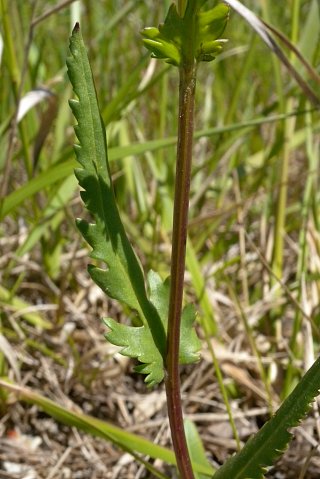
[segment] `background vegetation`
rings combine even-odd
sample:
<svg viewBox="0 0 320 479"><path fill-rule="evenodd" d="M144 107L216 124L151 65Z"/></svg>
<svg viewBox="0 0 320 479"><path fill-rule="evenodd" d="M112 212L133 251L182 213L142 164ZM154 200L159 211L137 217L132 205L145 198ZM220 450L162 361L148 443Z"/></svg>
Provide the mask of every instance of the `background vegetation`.
<svg viewBox="0 0 320 479"><path fill-rule="evenodd" d="M132 372L132 365L105 342L100 317L110 316L128 322L130 316L106 299L85 272L88 252L75 228L74 218L83 214L73 170L73 121L67 100L72 96L65 65L69 36L75 21L79 20L86 43L107 130L112 172L121 216L144 265L167 277L169 269L177 103L177 70L152 61L142 45L139 29L162 21L170 3L114 0L70 2L0 0L1 11L0 150L0 254L0 374L61 404L67 411L82 411L145 436L159 445L170 446L163 392L147 392L141 378ZM198 331L203 340L202 363L183 369L184 404L189 417L196 422L211 463L216 466L256 429L260 427L312 363L319 350L320 290L319 116L288 74L238 15L232 13L225 35L230 42L214 63L200 66L197 94L196 133L187 260L187 296L199 309ZM21 462L41 477L69 477L155 477L113 445L56 423L39 409L19 401L2 388L0 436L2 469L8 470L5 461ZM320 60L320 14L317 0L274 2L262 0L245 4L289 37L307 60L317 67ZM317 448L319 428L317 409L298 432L290 452L268 477L282 469L286 478L319 477L320 460ZM212 366L216 360L228 390L239 439L233 435ZM172 470L158 459L154 464L172 478ZM26 391L19 390L23 398L37 404ZM29 443L23 443L19 431L28 436ZM291 58L299 72L304 73L295 59ZM79 427L68 416L65 422Z"/></svg>

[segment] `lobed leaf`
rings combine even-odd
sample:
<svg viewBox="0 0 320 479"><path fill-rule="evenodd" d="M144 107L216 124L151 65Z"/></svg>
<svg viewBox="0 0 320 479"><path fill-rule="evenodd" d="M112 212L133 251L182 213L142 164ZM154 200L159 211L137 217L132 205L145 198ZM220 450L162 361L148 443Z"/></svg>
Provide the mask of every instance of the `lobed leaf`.
<svg viewBox="0 0 320 479"><path fill-rule="evenodd" d="M151 334L149 328L145 326L134 327L118 323L110 318L104 320L110 331L106 333L106 338L112 343L121 347L121 354L138 359L143 364L136 366L135 370L140 373L147 374L146 381L150 387L162 381L164 374L160 353L153 343ZM188 305L184 309L182 314L180 344L180 353L179 362L182 364L188 364L199 360L199 352L201 344L193 327L195 319L195 311L193 305ZM157 273L150 271L148 275L148 282L150 293L150 300L156 309L166 332L167 330L167 323L169 303L169 279L163 282Z"/></svg>
<svg viewBox="0 0 320 479"><path fill-rule="evenodd" d="M199 352L201 347L201 343L193 327L195 322L196 316L195 307L191 304L185 306L182 312L181 322L180 339L179 360L180 364L189 364L198 361L200 357ZM148 275L148 281L150 292L150 300L156 308L166 330L167 332L167 322L169 306L169 300L170 282L169 278L163 282L158 274L152 271L150 271Z"/></svg>
<svg viewBox="0 0 320 479"><path fill-rule="evenodd" d="M146 288L144 276L139 262L125 232L116 203L109 168L105 129L100 114L90 66L79 28L76 25L70 40L71 57L67 60L68 72L73 88L79 100L71 100L70 105L78 123L74 128L80 144L75 146L76 157L81 166L75 172L80 185L83 189L80 194L87 209L95 220L91 224L84 220L77 220L77 225L82 235L92 248L91 256L101 266L89 265L88 270L91 277L108 296L117 300L126 305L137 314L140 323L139 327L126 326L108 318L105 322L109 329L106 336L109 341L122 348L121 353L139 360L142 364L135 369L146 375L146 382L151 386L161 381L164 375L163 360L166 349L166 337L169 294L169 281L163 283L158 275L152 272L148 275L149 299ZM200 343L193 328L195 313L192 305L184 309L182 319L180 363L192 363L199 358Z"/></svg>
<svg viewBox="0 0 320 479"><path fill-rule="evenodd" d="M149 328L144 326L136 327L121 324L110 318L104 320L104 322L109 329L106 335L107 340L113 344L121 347L120 354L137 359L143 364L135 367L136 371L147 375L145 381L150 387L154 386L162 381L164 376L164 371L161 356L153 341Z"/></svg>
<svg viewBox="0 0 320 479"><path fill-rule="evenodd" d="M165 332L157 311L147 297L143 273L140 264L128 239L121 220L116 203L109 169L105 129L100 114L91 70L78 24L72 34L70 41L70 48L71 56L67 61L69 77L78 100L71 100L70 105L79 125L74 128L80 144L75 146L75 150L78 161L82 167L75 171L80 185L83 189L81 196L87 209L93 216L95 223L89 223L83 220L78 220L77 225L83 236L92 248L91 257L103 263L105 268L100 268L91 264L88 269L92 278L102 289L109 296L120 301L136 311L141 322L146 328L150 328L150 337L154 343L154 347L158 350L162 365L166 342Z"/></svg>
<svg viewBox="0 0 320 479"><path fill-rule="evenodd" d="M75 171L80 185L83 189L81 196L87 209L93 216L96 224L90 224L83 220L78 221L78 228L93 249L91 256L105 263L108 268L104 270L91 266L89 272L108 295L127 304L138 312L143 322L144 318L143 310L147 300L141 267L125 233L116 204L112 186L107 154L107 147L105 129L100 115L90 66L80 32L79 27L75 27L70 42L70 51L72 55L67 61L69 76L78 100L71 100L70 105L78 123L75 127L75 132L79 140L80 145L75 145L75 153L82 168Z"/></svg>

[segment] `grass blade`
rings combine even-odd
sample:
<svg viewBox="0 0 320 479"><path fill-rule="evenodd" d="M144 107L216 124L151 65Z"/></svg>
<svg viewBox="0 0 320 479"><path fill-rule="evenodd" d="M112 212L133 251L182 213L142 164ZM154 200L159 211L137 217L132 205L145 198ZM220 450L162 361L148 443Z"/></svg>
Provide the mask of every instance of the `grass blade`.
<svg viewBox="0 0 320 479"><path fill-rule="evenodd" d="M160 459L171 465L176 465L176 461L173 452L166 448L153 443L138 435L126 431L105 421L93 417L82 412L71 410L35 392L28 388L14 384L2 378L0 381L0 387L4 388L18 395L19 399L35 405L60 422L71 427L73 426L91 435L114 443L126 451L130 451L148 456L155 459ZM212 475L212 468L193 461L193 468L200 473L210 476Z"/></svg>

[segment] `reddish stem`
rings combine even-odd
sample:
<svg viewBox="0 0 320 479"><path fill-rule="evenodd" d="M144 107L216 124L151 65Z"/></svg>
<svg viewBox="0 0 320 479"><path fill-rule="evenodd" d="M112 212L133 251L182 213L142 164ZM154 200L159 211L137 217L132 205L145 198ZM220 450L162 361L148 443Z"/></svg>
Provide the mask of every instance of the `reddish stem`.
<svg viewBox="0 0 320 479"><path fill-rule="evenodd" d="M196 81L196 66L194 62L190 65L183 65L180 69L179 109L177 156L173 221L171 273L171 280L168 322L166 369L166 389L169 421L170 423L173 446L175 451L178 469L182 479L194 479L193 473L184 430L180 389L179 358L180 330L183 294L185 264L190 186L194 121L194 105Z"/></svg>

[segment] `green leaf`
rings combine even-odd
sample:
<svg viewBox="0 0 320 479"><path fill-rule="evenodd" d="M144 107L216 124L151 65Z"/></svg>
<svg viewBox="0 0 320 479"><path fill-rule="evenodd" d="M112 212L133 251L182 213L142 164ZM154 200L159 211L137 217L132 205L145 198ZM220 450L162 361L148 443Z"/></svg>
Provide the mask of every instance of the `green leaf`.
<svg viewBox="0 0 320 479"><path fill-rule="evenodd" d="M163 24L160 24L158 28L154 27L146 28L142 30L143 42L146 47L151 51L154 58L163 59L167 62L177 66L181 65L184 61L211 61L221 51L223 44L227 41L219 38L222 34L226 26L229 16L229 7L223 3L208 11L200 13L200 9L204 4L206 0L189 0L183 18L179 15L175 4L171 5Z"/></svg>
<svg viewBox="0 0 320 479"><path fill-rule="evenodd" d="M288 432L288 429L298 425L308 411L311 403L318 394L320 387L320 358L319 358L307 372L293 391L283 403L274 416L261 429L257 434L250 439L239 453L229 459L214 475L214 479L263 479L265 471L267 466L271 466L286 448L289 442L292 438L292 434Z"/></svg>
<svg viewBox="0 0 320 479"><path fill-rule="evenodd" d="M180 339L179 360L180 364L189 364L198 361L200 356L199 353L201 347L201 343L193 327L195 322L196 316L195 309L193 305L190 304L185 306L182 312L181 322ZM167 322L169 306L169 301L170 279L168 278L163 282L158 274L152 271L150 271L148 275L148 281L150 292L150 300L157 310L167 332Z"/></svg>
<svg viewBox="0 0 320 479"><path fill-rule="evenodd" d="M103 320L110 330L106 335L109 342L121 347L121 354L138 359L142 364L137 366L135 370L140 373L147 374L146 382L150 387L162 381L164 374L162 358L158 350L152 341L152 337L149 329L145 326L134 327L118 323L110 318ZM181 323L180 352L179 362L182 364L188 364L199 360L199 352L201 344L193 327L195 319L195 312L192 305L188 305L183 310ZM169 279L163 282L157 273L150 271L148 275L148 282L150 293L150 300L159 314L165 331L167 331L167 322L169 302Z"/></svg>
<svg viewBox="0 0 320 479"><path fill-rule="evenodd" d="M109 329L105 337L112 343L121 347L121 354L138 359L141 363L135 370L147 375L146 382L150 387L160 382L164 375L163 360L166 349L166 337L169 295L169 285L167 280L164 284L156 273L151 272L148 277L150 299L148 298L142 269L127 237L116 204L109 168L105 130L99 111L91 70L79 28L75 27L70 42L71 57L67 60L69 76L78 100L71 100L70 105L79 124L74 128L80 144L75 146L76 157L82 168L76 169L76 175L82 189L81 196L87 209L95 220L91 223L78 219L77 225L81 233L92 248L91 257L104 267L89 265L88 269L92 278L109 297L116 299L127 306L138 315L140 326L136 327L120 324L111 319L104 320ZM182 313L180 363L190 363L199 359L200 343L193 328L195 313L192 306L187 306Z"/></svg>
<svg viewBox="0 0 320 479"><path fill-rule="evenodd" d="M130 326L119 323L108 317L104 322L110 330L106 335L107 340L113 344L121 347L120 353L123 355L138 359L143 364L135 367L136 371L147 375L145 381L145 382L151 387L161 382L164 376L163 362L160 354L158 350L155 346L149 329L145 326L135 327Z"/></svg>
<svg viewBox="0 0 320 479"><path fill-rule="evenodd" d="M184 307L182 314L181 324L180 339L179 362L182 364L190 364L198 361L200 357L199 353L201 345L200 341L193 327L195 320L196 316L195 307L191 304L189 304Z"/></svg>
<svg viewBox="0 0 320 479"><path fill-rule="evenodd" d="M103 269L94 265L89 265L89 272L92 278L102 289L109 296L125 304L137 313L143 325L150 328L150 335L161 357L165 355L166 339L163 325L155 308L147 297L143 273L139 262L126 235L118 210L115 199L108 162L105 128L101 118L91 71L87 55L80 32L79 26L76 26L70 40L70 48L71 56L67 61L69 77L78 100L71 100L70 105L78 123L74 128L80 144L75 146L76 157L82 168L75 170L80 185L83 189L81 196L86 207L93 217L95 222L89 223L83 220L78 220L77 224L80 231L92 248L91 257L105 265Z"/></svg>

